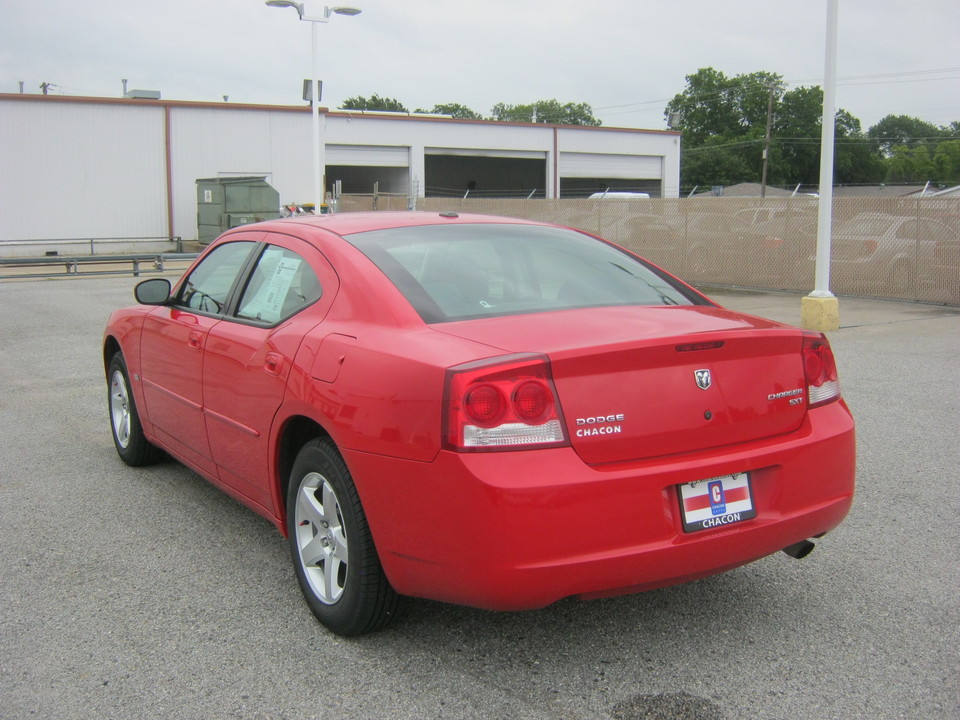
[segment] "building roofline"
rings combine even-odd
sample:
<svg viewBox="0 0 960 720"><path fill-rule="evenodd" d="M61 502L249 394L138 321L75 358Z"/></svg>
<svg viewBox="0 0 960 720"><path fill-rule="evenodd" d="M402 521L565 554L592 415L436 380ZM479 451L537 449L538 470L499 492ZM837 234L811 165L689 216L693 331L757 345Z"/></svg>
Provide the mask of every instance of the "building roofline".
<svg viewBox="0 0 960 720"><path fill-rule="evenodd" d="M310 113L310 105L294 106L225 102L130 98L6 93L0 93L0 101L48 102L53 103L106 105L231 110L246 110L280 112ZM451 116L406 112L334 110L321 106L321 111L330 118L397 120L459 124L472 124L544 129L581 130L608 132L655 134L680 137L681 132L674 130L536 123L482 119L455 118Z"/></svg>
<svg viewBox="0 0 960 720"><path fill-rule="evenodd" d="M363 118L394 119L406 119L429 122L489 125L530 128L553 128L569 130L610 131L650 134L659 134L671 136L681 136L681 131L654 129L613 127L615 126L598 126L507 121L492 119L456 118L446 115L438 115L410 112L391 112L387 111L338 109L325 111L328 117L344 117L352 119Z"/></svg>
<svg viewBox="0 0 960 720"><path fill-rule="evenodd" d="M83 96L53 95L8 93L0 93L0 100L12 100L76 104L113 105L129 105L151 107L190 107L201 108L262 110L296 112L309 112L311 106L279 106L260 104L202 101L186 101L174 100Z"/></svg>

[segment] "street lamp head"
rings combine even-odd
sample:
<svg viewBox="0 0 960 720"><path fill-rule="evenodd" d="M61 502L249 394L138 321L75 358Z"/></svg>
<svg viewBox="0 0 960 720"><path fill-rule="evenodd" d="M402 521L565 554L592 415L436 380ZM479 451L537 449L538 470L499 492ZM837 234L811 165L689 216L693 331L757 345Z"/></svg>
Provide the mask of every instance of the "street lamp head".
<svg viewBox="0 0 960 720"><path fill-rule="evenodd" d="M298 11L297 12L301 19L303 18L304 10L303 4L295 2L292 0L264 0L267 6L283 8L284 7L291 7Z"/></svg>
<svg viewBox="0 0 960 720"><path fill-rule="evenodd" d="M347 16L354 16L359 14L363 11L359 8L342 6L338 6L336 7L328 8L330 13L342 15Z"/></svg>

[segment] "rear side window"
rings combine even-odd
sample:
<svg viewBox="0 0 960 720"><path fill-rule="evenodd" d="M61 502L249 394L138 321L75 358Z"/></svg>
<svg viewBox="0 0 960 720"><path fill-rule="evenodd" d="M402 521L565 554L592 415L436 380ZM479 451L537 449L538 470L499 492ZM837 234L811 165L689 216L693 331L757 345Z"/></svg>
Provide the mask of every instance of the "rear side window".
<svg viewBox="0 0 960 720"><path fill-rule="evenodd" d="M252 272L241 297L236 314L238 318L274 324L316 301L322 296L322 288L319 280L307 262L297 253L275 245L268 245L261 254Z"/></svg>
<svg viewBox="0 0 960 720"><path fill-rule="evenodd" d="M458 224L396 228L355 234L345 237L389 277L426 322L433 322L568 309L622 305L689 305L705 301L657 270L619 248L570 229L506 224Z"/></svg>

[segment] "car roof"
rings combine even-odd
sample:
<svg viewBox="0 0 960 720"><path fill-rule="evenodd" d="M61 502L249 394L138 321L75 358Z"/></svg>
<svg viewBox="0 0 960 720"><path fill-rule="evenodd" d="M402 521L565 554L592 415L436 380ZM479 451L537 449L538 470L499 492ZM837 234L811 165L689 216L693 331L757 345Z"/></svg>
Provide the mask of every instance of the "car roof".
<svg viewBox="0 0 960 720"><path fill-rule="evenodd" d="M475 214L462 214L455 212L398 211L378 211L374 212L356 212L310 216L303 216L267 222L263 224L295 224L321 228L340 235L401 227L428 225L475 223L502 223L531 225L539 223L522 219Z"/></svg>

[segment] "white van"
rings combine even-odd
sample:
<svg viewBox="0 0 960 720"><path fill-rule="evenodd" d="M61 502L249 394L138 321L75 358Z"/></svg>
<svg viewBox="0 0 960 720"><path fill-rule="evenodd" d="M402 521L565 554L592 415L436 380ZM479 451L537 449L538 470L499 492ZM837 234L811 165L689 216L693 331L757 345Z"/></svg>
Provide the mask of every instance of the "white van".
<svg viewBox="0 0 960 720"><path fill-rule="evenodd" d="M649 193L637 192L615 191L604 191L591 194L588 199L649 199L650 197Z"/></svg>

